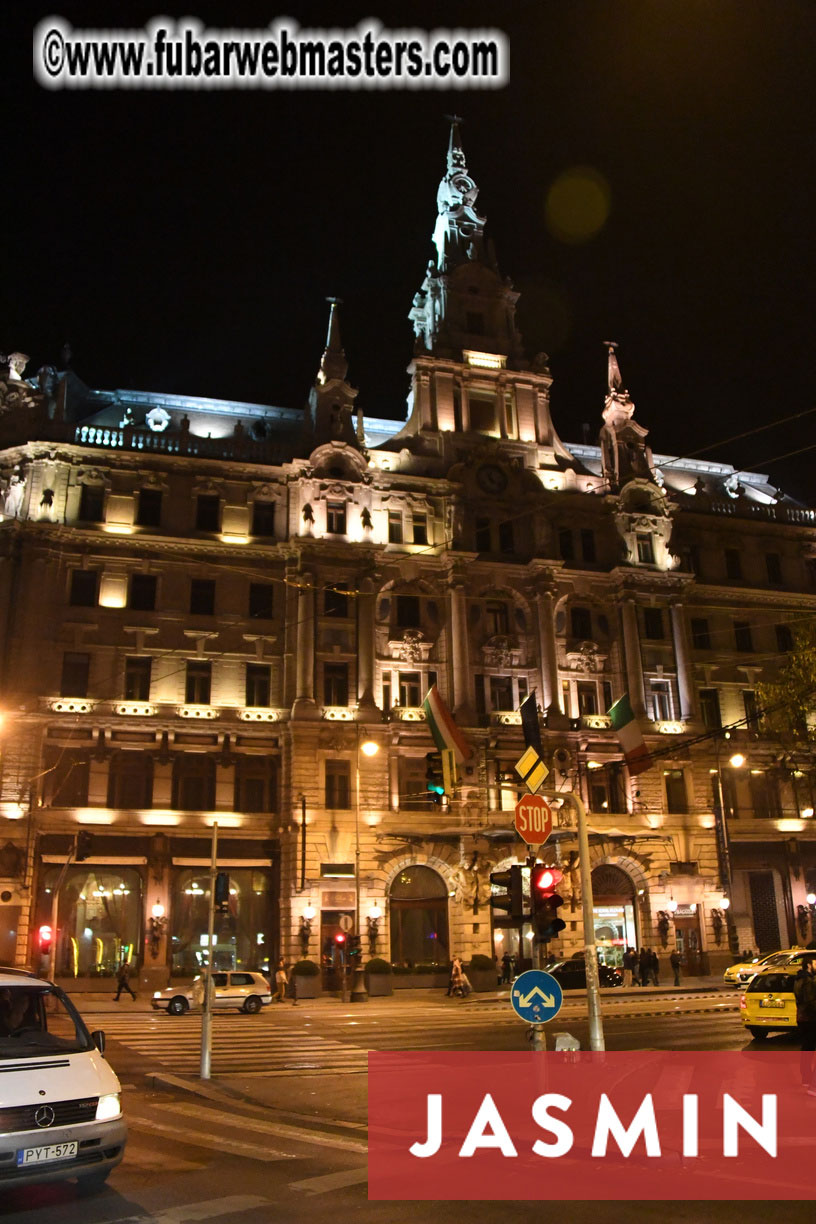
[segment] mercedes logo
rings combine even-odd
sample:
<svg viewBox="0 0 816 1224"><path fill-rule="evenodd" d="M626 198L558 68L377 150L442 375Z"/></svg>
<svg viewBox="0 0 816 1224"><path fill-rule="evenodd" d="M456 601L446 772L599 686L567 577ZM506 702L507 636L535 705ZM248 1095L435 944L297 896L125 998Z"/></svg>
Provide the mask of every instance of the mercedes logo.
<svg viewBox="0 0 816 1224"><path fill-rule="evenodd" d="M55 1122L55 1110L50 1106L46 1105L42 1105L35 1111L34 1119L38 1127L43 1128L49 1127Z"/></svg>

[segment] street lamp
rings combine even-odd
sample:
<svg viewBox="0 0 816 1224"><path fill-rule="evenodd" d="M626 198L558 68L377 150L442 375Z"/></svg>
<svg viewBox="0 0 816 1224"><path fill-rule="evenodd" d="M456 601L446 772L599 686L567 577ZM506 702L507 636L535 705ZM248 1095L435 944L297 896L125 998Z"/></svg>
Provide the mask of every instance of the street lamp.
<svg viewBox="0 0 816 1224"><path fill-rule="evenodd" d="M373 758L379 751L379 743L369 738L360 741L360 728L358 724L357 731L357 743L358 751L356 763L355 846L355 923L354 927L355 943L360 950L361 958L362 940L360 913L360 816L361 798L360 775L360 754L369 759ZM351 1002L362 1002L368 999L362 966L358 961L354 969L351 996Z"/></svg>
<svg viewBox="0 0 816 1224"><path fill-rule="evenodd" d="M730 911L732 887L732 877L730 855L730 847L722 781L722 774L720 758L720 739L715 739L716 768L713 772L716 778L717 792L717 802L715 806L715 822L720 880L724 894L722 908L725 912L728 934L729 949L732 955L736 956L738 952L737 937L733 916ZM741 752L734 752L729 759L729 765L733 768L742 768L746 763L746 757Z"/></svg>

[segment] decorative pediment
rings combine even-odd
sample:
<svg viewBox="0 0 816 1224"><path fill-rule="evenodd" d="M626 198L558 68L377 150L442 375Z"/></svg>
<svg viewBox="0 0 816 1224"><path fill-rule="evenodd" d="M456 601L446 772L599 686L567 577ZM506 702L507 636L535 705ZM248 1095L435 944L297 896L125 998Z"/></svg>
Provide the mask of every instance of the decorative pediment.
<svg viewBox="0 0 816 1224"><path fill-rule="evenodd" d="M569 670L586 674L598 674L603 672L608 655L600 651L596 643L589 641L584 641L579 644L578 649L566 652L566 664Z"/></svg>
<svg viewBox="0 0 816 1224"><path fill-rule="evenodd" d="M505 635L494 635L485 642L482 648L484 664L490 667L515 667L520 666L521 648L516 638Z"/></svg>
<svg viewBox="0 0 816 1224"><path fill-rule="evenodd" d="M432 643L424 640L424 635L420 630L412 629L406 629L403 633L402 638L397 640L389 640L388 647L392 659L408 663L428 662Z"/></svg>

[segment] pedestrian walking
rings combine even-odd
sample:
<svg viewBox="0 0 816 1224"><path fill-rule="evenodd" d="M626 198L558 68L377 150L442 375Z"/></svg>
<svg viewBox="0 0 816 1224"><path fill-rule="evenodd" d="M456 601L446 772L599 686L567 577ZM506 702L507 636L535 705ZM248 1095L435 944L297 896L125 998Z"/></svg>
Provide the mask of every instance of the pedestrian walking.
<svg viewBox="0 0 816 1224"><path fill-rule="evenodd" d="M288 979L283 958L280 957L275 974L275 995L272 1001L283 1003L285 999L287 984L288 986Z"/></svg>
<svg viewBox="0 0 816 1224"><path fill-rule="evenodd" d="M125 961L120 966L117 975L117 991L114 997L114 1001L118 1002L122 991L126 990L134 1001L136 997L129 983L131 968L129 962Z"/></svg>
<svg viewBox="0 0 816 1224"><path fill-rule="evenodd" d="M638 965L639 971L640 985L644 987L648 986L651 973L651 953L649 949L642 947L640 952Z"/></svg>
<svg viewBox="0 0 816 1224"><path fill-rule="evenodd" d="M652 980L655 987L659 986L659 971L660 965L658 956L656 950L652 950L650 956L650 964Z"/></svg>
<svg viewBox="0 0 816 1224"><path fill-rule="evenodd" d="M816 1049L816 967L815 957L805 957L794 981L793 989L797 1008L797 1033L800 1043L801 1055L800 1068L802 1085L807 1086L809 1095L816 1095L816 1088L813 1081L813 1054Z"/></svg>
<svg viewBox="0 0 816 1224"><path fill-rule="evenodd" d="M502 970L501 983L504 984L509 984L511 981L512 959L509 952L505 952L501 961Z"/></svg>
<svg viewBox="0 0 816 1224"><path fill-rule="evenodd" d="M633 972L635 965L635 953L632 947L627 947L623 957L623 988L631 987L633 979Z"/></svg>
<svg viewBox="0 0 816 1224"><path fill-rule="evenodd" d="M458 957L454 956L452 959L447 994L448 998L453 994L454 990L459 984L462 970L461 961Z"/></svg>
<svg viewBox="0 0 816 1224"><path fill-rule="evenodd" d="M680 970L682 962L682 956L676 948L672 952L670 958L670 964L674 974L674 985L679 988L680 985Z"/></svg>

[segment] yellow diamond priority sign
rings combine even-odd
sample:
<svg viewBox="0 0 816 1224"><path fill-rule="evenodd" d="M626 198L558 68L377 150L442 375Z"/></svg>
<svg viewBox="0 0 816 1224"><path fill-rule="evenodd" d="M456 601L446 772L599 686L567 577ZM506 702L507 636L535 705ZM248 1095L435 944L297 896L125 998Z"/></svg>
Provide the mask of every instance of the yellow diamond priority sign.
<svg viewBox="0 0 816 1224"><path fill-rule="evenodd" d="M549 771L534 747L528 747L515 765L515 770L524 781L531 793L535 793L544 780L548 775Z"/></svg>

